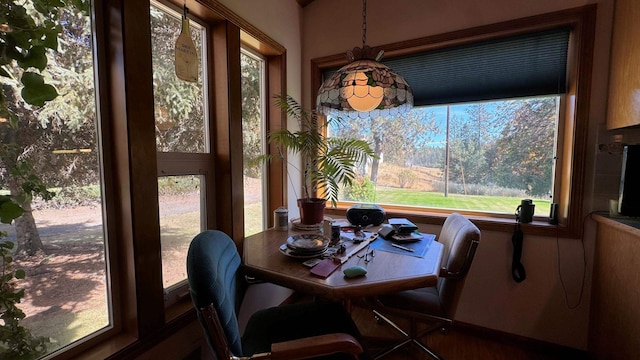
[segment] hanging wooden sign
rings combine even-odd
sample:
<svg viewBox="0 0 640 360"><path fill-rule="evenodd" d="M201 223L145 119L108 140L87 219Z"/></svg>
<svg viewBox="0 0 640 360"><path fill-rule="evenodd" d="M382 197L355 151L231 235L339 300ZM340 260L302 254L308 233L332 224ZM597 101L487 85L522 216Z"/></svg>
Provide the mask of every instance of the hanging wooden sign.
<svg viewBox="0 0 640 360"><path fill-rule="evenodd" d="M176 74L178 78L185 81L194 82L198 81L198 61L196 48L191 38L188 15L188 9L185 4L182 20L181 32L176 41L175 50L175 57L174 61Z"/></svg>

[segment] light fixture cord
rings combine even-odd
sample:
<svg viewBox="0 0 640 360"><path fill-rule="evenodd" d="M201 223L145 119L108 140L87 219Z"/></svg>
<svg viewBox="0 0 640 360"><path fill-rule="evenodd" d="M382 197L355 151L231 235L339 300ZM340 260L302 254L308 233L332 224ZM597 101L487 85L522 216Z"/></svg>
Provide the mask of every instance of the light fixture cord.
<svg viewBox="0 0 640 360"><path fill-rule="evenodd" d="M363 6L362 15L363 19L362 28L363 33L362 38L362 45L363 49L366 43L366 0L363 0Z"/></svg>

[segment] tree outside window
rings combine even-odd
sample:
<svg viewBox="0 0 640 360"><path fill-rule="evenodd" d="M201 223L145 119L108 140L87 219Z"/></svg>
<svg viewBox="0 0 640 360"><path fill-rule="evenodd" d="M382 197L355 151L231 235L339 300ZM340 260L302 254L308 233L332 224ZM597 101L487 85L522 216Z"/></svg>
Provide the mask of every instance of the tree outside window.
<svg viewBox="0 0 640 360"><path fill-rule="evenodd" d="M541 208L546 208L553 190L554 160L559 96L543 97L415 108L405 117L344 121L342 127L332 129L337 135L355 133L374 144L379 159L362 170L361 182L343 192L343 200L387 204L501 213L513 213L522 198L534 198ZM374 191L363 191L367 187L373 187Z"/></svg>
<svg viewBox="0 0 640 360"><path fill-rule="evenodd" d="M264 218L264 165L253 163L252 160L263 154L265 146L264 125L264 81L264 60L251 52L245 50L241 51L242 95L243 156L243 171L245 206L244 212L245 220L245 237L265 229Z"/></svg>
<svg viewBox="0 0 640 360"><path fill-rule="evenodd" d="M83 338L111 324L102 211L102 193L100 161L101 151L98 141L91 24L88 1L70 0L53 2L19 1L2 2L0 6L0 78L3 84L0 99L0 194L10 194L25 210L24 214L15 220L15 226L0 225L0 231L7 231L7 240L18 244L11 254L14 266L25 271L25 278L16 280L14 286L26 290L19 306L26 316L21 322L35 335L47 338L45 354Z"/></svg>

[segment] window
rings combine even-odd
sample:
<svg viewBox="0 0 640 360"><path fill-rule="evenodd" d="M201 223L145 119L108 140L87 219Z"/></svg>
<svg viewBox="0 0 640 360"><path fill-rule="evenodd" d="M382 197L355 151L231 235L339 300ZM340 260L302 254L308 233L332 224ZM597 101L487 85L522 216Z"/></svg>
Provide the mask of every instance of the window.
<svg viewBox="0 0 640 360"><path fill-rule="evenodd" d="M158 180L160 214L160 223L163 276L163 285L165 289L170 290L172 286L179 284L187 278L186 269L186 256L191 239L203 230L202 213L203 194L201 191L204 180L204 176L184 175L182 176L162 176Z"/></svg>
<svg viewBox="0 0 640 360"><path fill-rule="evenodd" d="M245 237L266 229L265 208L265 183L264 179L265 168L263 164L253 164L251 160L265 153L265 115L264 60L260 57L247 50L243 49L241 53L242 93L242 108L244 184L244 213Z"/></svg>
<svg viewBox="0 0 640 360"><path fill-rule="evenodd" d="M380 118L368 120L349 120L346 125L335 129L335 136L348 135L357 132L378 150L379 159L374 159L361 175L360 183L341 192L341 200L359 202L374 202L381 205L396 205L482 212L500 214L513 214L523 197L533 199L538 209L548 209L553 187L553 173L559 96L552 96L439 106L415 107L404 119Z"/></svg>
<svg viewBox="0 0 640 360"><path fill-rule="evenodd" d="M209 151L207 134L208 128L205 119L207 115L206 93L203 85L207 76L203 66L206 54L205 35L203 27L193 20L189 20L190 36L196 48L199 62L197 66L198 72L197 81L193 82L184 81L177 77L174 62L175 46L176 40L181 32L181 14L154 2L150 8L151 24L155 122L156 126L156 142L158 151L166 153L204 153Z"/></svg>
<svg viewBox="0 0 640 360"><path fill-rule="evenodd" d="M590 50L593 39L594 7L584 7L447 34L384 46L385 56L382 61L405 77L414 90L415 107L406 117L395 119L349 120L330 130L336 135L356 132L370 141L381 157L361 169L360 182L341 192L344 207L353 202L377 202L390 211L420 217L427 222L432 214L462 211L479 217L494 230L507 223L503 219L511 219L521 199L532 198L536 206L537 222L527 228L532 233L546 234L550 202L560 204L559 235L574 236L580 233L582 177L580 173L584 158L573 155L584 151L587 120L586 105L589 93ZM343 64L336 56L312 60L312 73L327 77ZM317 88L322 78L317 78L313 86Z"/></svg>
<svg viewBox="0 0 640 360"><path fill-rule="evenodd" d="M46 49L47 65L42 73L31 67L27 71L43 74L45 83L55 85L58 95L43 106L29 106L20 94L24 86L19 82L25 71L13 63L3 64L2 70L11 72L12 78L2 76L1 102L5 101L10 113L0 112L0 194L17 197L26 212L11 225L0 224L0 231L8 231L8 240L19 246L12 254L14 268L26 271L26 279L15 281L15 287L24 290L24 297L16 305L27 316L18 323L44 342L44 354L49 354L114 326L111 290L111 274L107 259L107 238L104 223L104 187L102 167L103 151L98 135L100 113L95 104L94 67L90 10L69 5L49 11L47 6L34 7L31 1L2 3L0 13L10 15L1 21L15 27L15 31L2 33L0 43L4 53L7 49L6 44L18 44L10 37L29 37L28 26L40 27L38 31L43 31L43 18L56 18L61 27L56 52ZM45 188L55 194L49 201L40 196ZM6 353L3 347L0 357L16 358L16 353ZM20 15L20 9L24 10L25 22L14 22ZM20 337L20 333L14 332L9 343ZM3 331L7 330L5 320L0 320ZM1 340L8 340L5 332ZM9 120L17 120L13 126ZM25 191L29 187L36 192Z"/></svg>
<svg viewBox="0 0 640 360"><path fill-rule="evenodd" d="M181 80L177 77L174 62L174 46L181 31L186 31L181 20L181 14L154 2L150 8L153 70L155 127L156 131L156 145L158 153L158 194L163 284L169 305L175 299L170 295L186 285L186 257L189 244L196 235L206 228L206 217L207 174L199 161L206 161L209 155L208 116L207 98L204 84L207 82L207 74L204 70L206 61L206 36L204 27L191 18L189 22L190 35L197 52L197 80L193 82Z"/></svg>
<svg viewBox="0 0 640 360"><path fill-rule="evenodd" d="M248 236L273 225L273 211L279 207L287 205L287 189L286 166L282 161L273 161L256 166L253 160L259 154L273 154L278 150L266 141L268 130L286 128L286 117L278 107L273 104L274 96L286 93L285 68L285 48L267 37L242 29L240 33L241 47L240 61L241 83L240 96L242 108L242 129L243 147L236 147L241 151L243 184L244 209L242 225L244 224L243 235Z"/></svg>
<svg viewBox="0 0 640 360"><path fill-rule="evenodd" d="M21 322L35 335L52 338L45 351L53 358L69 359L80 354L84 357L134 357L159 343L165 358L189 358L199 351L200 343L177 343L173 335L196 322L185 284L184 261L180 259L194 234L205 228L218 228L230 234L241 247L243 206L239 200L242 193L242 147L229 143L229 129L241 138L240 40L253 51L259 49L264 65L265 99L284 90L284 48L218 3L194 7L190 14L192 38L198 46L199 82L183 84L174 80L170 66L175 34L180 31L181 2L151 3L134 1L114 2L96 0L82 3L92 9L64 8L58 14L62 29L59 54L47 51L48 61L44 82L54 84L61 95L42 108L25 108L17 95L8 109L20 114L18 133L14 133L7 113L0 109L0 195L17 190L11 174L17 164L7 164L5 134L16 135L28 164L19 165L23 175L36 174L56 196L48 203L34 196L31 215L44 249L31 257L15 256L17 267L27 270L27 277L17 285L27 289L20 306L28 316ZM264 129L281 126L281 114L264 103ZM277 178L264 191L279 204L285 198ZM11 240L20 241L25 232L12 225L0 224L0 231L8 231ZM19 81L1 89L19 95ZM278 173L277 166L266 166L266 174ZM35 11L30 0L24 8Z"/></svg>

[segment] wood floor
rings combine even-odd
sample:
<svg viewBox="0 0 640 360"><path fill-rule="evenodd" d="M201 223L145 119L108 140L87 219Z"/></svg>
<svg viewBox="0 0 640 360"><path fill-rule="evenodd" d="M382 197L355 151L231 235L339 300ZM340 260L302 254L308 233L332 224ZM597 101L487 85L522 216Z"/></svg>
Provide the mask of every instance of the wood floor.
<svg viewBox="0 0 640 360"><path fill-rule="evenodd" d="M585 353L553 346L541 346L531 343L526 343L509 340L503 340L461 328L457 330L454 326L446 335L439 332L431 333L422 340L439 355L448 360L511 360L515 359L526 360L590 359ZM376 354L401 339L400 335L389 326L383 323L377 323L371 311L357 306L352 306L352 315L364 337L364 344L370 354ZM421 360L433 359L412 343L384 357L383 360L404 360L408 359ZM392 318L400 326L406 328L406 323L402 319Z"/></svg>

